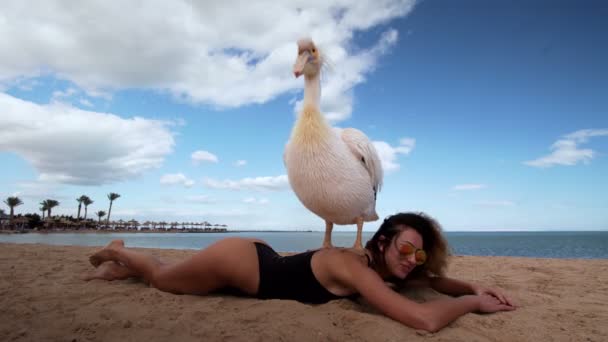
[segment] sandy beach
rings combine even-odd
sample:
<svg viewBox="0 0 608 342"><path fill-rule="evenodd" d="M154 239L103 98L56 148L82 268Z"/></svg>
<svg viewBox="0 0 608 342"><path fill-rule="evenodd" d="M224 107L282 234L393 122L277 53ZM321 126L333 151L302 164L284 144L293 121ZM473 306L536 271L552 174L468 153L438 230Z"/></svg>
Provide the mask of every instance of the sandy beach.
<svg viewBox="0 0 608 342"><path fill-rule="evenodd" d="M455 341L608 341L608 260L541 259L506 257L453 257L448 275L505 289L521 307L515 311L488 315L468 314L439 332L432 334L411 329L377 313L364 303L344 299L317 306L282 300L261 300L224 295L194 296L163 293L133 280L107 282L99 280L84 282L79 277L92 269L87 258L99 247L55 246L24 244L0 244L0 341L296 341L393 341L416 340ZM178 260L195 252L188 250L168 250L147 249L144 250L167 260ZM430 290L403 293L418 301L429 300L439 295Z"/></svg>

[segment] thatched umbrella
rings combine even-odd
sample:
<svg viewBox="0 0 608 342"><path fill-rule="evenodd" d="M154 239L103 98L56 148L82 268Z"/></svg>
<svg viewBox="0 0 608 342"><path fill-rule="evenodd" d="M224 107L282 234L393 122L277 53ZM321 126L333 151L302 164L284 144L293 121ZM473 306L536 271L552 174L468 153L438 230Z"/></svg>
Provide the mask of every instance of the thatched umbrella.
<svg viewBox="0 0 608 342"><path fill-rule="evenodd" d="M128 222L130 227L132 227L135 229L133 230L138 230L138 228L140 225L140 224L137 220L133 219Z"/></svg>
<svg viewBox="0 0 608 342"><path fill-rule="evenodd" d="M73 224L72 223L72 222L64 218L60 218L58 222L61 228L64 229L70 229Z"/></svg>
<svg viewBox="0 0 608 342"><path fill-rule="evenodd" d="M22 216L14 218L13 219L11 222L14 228L18 228L19 230L23 230L27 224L28 226L29 224L29 218Z"/></svg>

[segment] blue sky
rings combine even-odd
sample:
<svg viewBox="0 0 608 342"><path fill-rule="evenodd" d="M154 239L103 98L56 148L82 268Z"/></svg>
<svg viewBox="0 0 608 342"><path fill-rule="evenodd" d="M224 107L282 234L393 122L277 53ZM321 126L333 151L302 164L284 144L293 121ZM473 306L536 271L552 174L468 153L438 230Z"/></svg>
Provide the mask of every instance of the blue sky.
<svg viewBox="0 0 608 342"><path fill-rule="evenodd" d="M62 202L53 213L76 215L76 198L85 193L95 201L88 213L108 209L107 192L121 193L112 210L113 219L184 221L208 221L227 224L234 229L324 229L323 221L304 208L290 189L282 159L283 150L297 114L296 104L302 97L303 79L294 79L291 68L297 54L296 39L311 36L333 64L323 75L321 108L334 126L360 128L374 141L385 168L384 187L378 197L377 210L381 218L399 211L424 211L438 219L446 230L602 230L608 229L608 66L608 48L603 39L608 32L608 5L600 1L383 1L308 1L304 4L262 1L242 6L227 0L220 5L150 2L143 7L133 4L113 8L96 2L67 7L53 0L35 8L23 8L17 0L0 4L0 51L0 197L19 196L25 202L16 213L37 211L39 201L49 198ZM364 230L376 230L379 221L365 224ZM337 230L354 231L354 226L338 226Z"/></svg>

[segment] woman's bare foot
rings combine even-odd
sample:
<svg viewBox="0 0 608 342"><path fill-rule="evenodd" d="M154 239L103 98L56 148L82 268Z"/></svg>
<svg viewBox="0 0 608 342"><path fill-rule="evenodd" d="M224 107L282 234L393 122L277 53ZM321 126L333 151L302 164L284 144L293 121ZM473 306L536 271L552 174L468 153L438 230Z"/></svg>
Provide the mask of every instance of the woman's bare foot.
<svg viewBox="0 0 608 342"><path fill-rule="evenodd" d="M88 281L95 279L99 279L106 280L110 281L115 280L125 279L131 276L133 276L128 268L113 261L108 261L101 264L92 272L82 277L83 280Z"/></svg>
<svg viewBox="0 0 608 342"><path fill-rule="evenodd" d="M112 260L113 251L117 249L124 248L124 240L113 240L105 247L91 256L89 259L90 263L95 267L97 267L106 261Z"/></svg>

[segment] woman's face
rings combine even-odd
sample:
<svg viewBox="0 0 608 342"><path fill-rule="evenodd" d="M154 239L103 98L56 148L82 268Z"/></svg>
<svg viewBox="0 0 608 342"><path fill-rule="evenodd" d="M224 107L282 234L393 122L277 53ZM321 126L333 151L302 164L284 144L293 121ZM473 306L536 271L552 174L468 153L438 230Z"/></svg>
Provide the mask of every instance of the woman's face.
<svg viewBox="0 0 608 342"><path fill-rule="evenodd" d="M417 231L411 228L407 228L400 233L386 246L380 246L381 250L384 254L386 265L389 272L394 276L400 279L403 279L417 266L416 261L416 253L412 253L407 255L400 252L400 248L405 244L411 243L416 249L422 249L423 243L422 237L420 235Z"/></svg>

